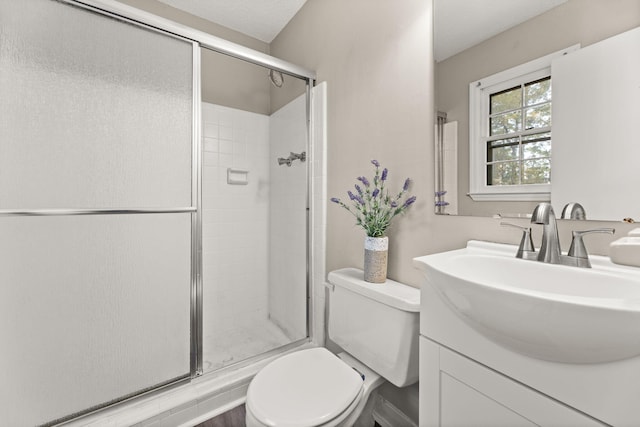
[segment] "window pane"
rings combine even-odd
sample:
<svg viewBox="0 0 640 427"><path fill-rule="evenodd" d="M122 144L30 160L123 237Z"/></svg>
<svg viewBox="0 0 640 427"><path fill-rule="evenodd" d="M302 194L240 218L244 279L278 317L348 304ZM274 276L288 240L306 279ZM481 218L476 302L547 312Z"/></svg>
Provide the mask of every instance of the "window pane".
<svg viewBox="0 0 640 427"><path fill-rule="evenodd" d="M551 101L551 80L549 76L547 78L526 84L525 87L525 105L527 106Z"/></svg>
<svg viewBox="0 0 640 427"><path fill-rule="evenodd" d="M495 135L508 134L516 132L521 130L522 119L520 110L511 112L505 113L490 118L490 127L491 131L490 135Z"/></svg>
<svg viewBox="0 0 640 427"><path fill-rule="evenodd" d="M520 148L519 143L519 138L509 138L487 142L487 162L492 162L510 160L518 160Z"/></svg>
<svg viewBox="0 0 640 427"><path fill-rule="evenodd" d="M487 185L515 185L519 184L519 177L520 171L519 162L516 161L512 162L504 162L487 165Z"/></svg>
<svg viewBox="0 0 640 427"><path fill-rule="evenodd" d="M490 114L494 114L510 110L519 109L522 105L522 90L520 86L512 88L493 94L490 97Z"/></svg>
<svg viewBox="0 0 640 427"><path fill-rule="evenodd" d="M550 159L535 159L531 160L523 161L523 184L545 184L550 182Z"/></svg>
<svg viewBox="0 0 640 427"><path fill-rule="evenodd" d="M533 129L551 126L551 104L547 103L534 107L525 109L525 121L526 119L525 129Z"/></svg>
<svg viewBox="0 0 640 427"><path fill-rule="evenodd" d="M548 158L551 154L551 136L549 132L544 133L529 135L522 138L523 159Z"/></svg>

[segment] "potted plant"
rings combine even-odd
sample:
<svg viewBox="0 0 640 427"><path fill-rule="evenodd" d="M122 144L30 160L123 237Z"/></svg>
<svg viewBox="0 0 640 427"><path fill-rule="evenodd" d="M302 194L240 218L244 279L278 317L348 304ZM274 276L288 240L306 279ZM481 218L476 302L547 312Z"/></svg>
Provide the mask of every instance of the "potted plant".
<svg viewBox="0 0 640 427"><path fill-rule="evenodd" d="M387 167L380 171L380 163L376 160L371 161L375 168L375 174L372 181L363 176L358 177L359 184L354 185L355 192L348 190L347 194L350 200L346 204L338 198L331 198L331 201L341 206L353 215L356 219L356 225L360 226L365 230L366 234L364 245L365 250L364 267L364 281L383 284L386 280L388 253L388 238L386 234L393 218L405 212L416 200L416 196L408 196L407 192L412 181L407 177L401 190L396 195L390 195L385 185L387 181L388 173Z"/></svg>

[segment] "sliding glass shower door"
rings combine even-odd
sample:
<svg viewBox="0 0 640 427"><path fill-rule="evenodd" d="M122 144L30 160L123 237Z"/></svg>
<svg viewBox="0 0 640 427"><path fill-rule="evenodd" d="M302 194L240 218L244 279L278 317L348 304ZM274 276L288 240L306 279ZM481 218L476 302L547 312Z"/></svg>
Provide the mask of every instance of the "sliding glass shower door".
<svg viewBox="0 0 640 427"><path fill-rule="evenodd" d="M0 344L0 379L1 425L19 426L47 424L190 376L192 370L191 335L192 313L190 309L193 285L196 200L197 133L194 129L194 98L194 66L200 53L193 43L62 2L49 0L0 0Z"/></svg>

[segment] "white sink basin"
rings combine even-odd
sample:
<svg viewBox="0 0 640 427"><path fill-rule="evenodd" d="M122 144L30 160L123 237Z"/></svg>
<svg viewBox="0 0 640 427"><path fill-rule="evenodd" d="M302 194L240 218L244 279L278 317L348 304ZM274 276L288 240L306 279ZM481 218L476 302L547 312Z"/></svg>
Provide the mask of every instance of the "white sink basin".
<svg viewBox="0 0 640 427"><path fill-rule="evenodd" d="M515 258L516 246L471 241L466 248L417 258L413 261L426 275L428 283L436 289L440 297L469 325L496 343L528 356L562 363L599 363L620 360L640 355L640 269L613 264L605 257L591 256L592 269L554 265Z"/></svg>

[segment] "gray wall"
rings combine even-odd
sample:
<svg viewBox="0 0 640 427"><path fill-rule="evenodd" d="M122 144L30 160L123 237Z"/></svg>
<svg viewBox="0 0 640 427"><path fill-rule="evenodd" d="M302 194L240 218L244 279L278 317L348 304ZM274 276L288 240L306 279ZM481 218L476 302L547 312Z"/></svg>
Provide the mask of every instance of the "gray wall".
<svg viewBox="0 0 640 427"><path fill-rule="evenodd" d="M370 174L369 160L375 158L389 168L397 187L406 175L414 179L413 191L419 200L404 218L399 218L391 230L389 277L417 287L423 281L410 260L416 256L463 247L470 238L517 244L520 237L519 231L499 226L499 221L493 218L437 216L433 213L433 134L434 98L433 79L431 1L407 0L400 2L381 0L309 0L271 45L271 54L316 70L319 81L328 81L328 196L342 196L355 182L355 176ZM327 271L346 266L362 267L364 232L355 227L353 219L345 212L332 204L328 208L327 255ZM617 228L617 236L626 234L635 225L609 222L580 223L560 220L559 231L563 247L567 249L571 239L571 230L607 226ZM608 244L617 237L600 234L590 236L587 246L591 253L608 255ZM605 10L612 10L618 20L626 16L618 7L627 1L599 1ZM575 21L584 30L599 21L584 17ZM604 38L606 33L580 40L585 45ZM540 228L535 226L534 238L537 245L540 240ZM528 224L528 220L514 220L515 223Z"/></svg>
<svg viewBox="0 0 640 427"><path fill-rule="evenodd" d="M400 2L385 0L309 0L270 46L272 55L315 70L319 81L327 81L328 88L328 197L342 197L356 183L355 178L360 175L371 176L373 168L369 161L376 159L389 170L390 188L399 190L406 176L414 180L412 192L418 196L418 202L403 217L397 218L390 231L390 252L389 277L417 286L420 277L411 264L411 258L428 252L430 236L429 214L432 210L433 191L431 154L433 127L431 36L431 2L423 0L404 0ZM354 225L354 220L347 212L332 203L328 208L327 263L328 270L349 266L362 267L364 231Z"/></svg>
<svg viewBox="0 0 640 427"><path fill-rule="evenodd" d="M491 215L498 212L530 213L537 202L475 202L466 195L469 191L469 83L578 43L584 47L625 31L640 26L640 0L569 0L568 2L439 63L435 67L435 110L446 112L450 121L458 120L458 175L459 213L465 215Z"/></svg>

